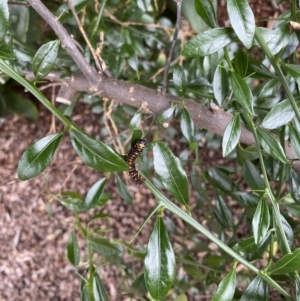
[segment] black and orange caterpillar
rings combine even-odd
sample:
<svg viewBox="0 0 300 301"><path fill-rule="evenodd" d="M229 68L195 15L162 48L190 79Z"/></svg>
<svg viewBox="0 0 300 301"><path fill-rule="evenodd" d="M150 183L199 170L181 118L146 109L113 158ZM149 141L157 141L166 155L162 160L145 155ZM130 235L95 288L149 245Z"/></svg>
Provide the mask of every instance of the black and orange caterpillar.
<svg viewBox="0 0 300 301"><path fill-rule="evenodd" d="M134 145L133 145L128 154L126 158L126 162L128 163L129 167L129 174L130 176L137 184L139 186L145 182L145 180L138 172L136 168L136 160L137 158L141 153L145 147L146 145L146 140L142 139L138 139Z"/></svg>

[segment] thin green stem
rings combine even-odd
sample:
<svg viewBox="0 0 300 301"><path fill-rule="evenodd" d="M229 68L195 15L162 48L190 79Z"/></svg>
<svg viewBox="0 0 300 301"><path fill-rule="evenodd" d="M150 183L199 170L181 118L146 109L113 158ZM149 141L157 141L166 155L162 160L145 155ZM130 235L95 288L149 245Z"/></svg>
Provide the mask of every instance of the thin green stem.
<svg viewBox="0 0 300 301"><path fill-rule="evenodd" d="M289 88L289 86L283 73L283 72L276 59L271 52L265 41L262 36L259 29L256 26L255 33L255 37L260 46L263 50L270 61L278 77L284 88L289 100L292 107L299 122L300 122L300 114L299 110L292 93Z"/></svg>
<svg viewBox="0 0 300 301"><path fill-rule="evenodd" d="M263 177L266 189L266 192L271 202L274 214L275 214L275 222L276 226L278 229L282 240L284 244L285 250L281 250L284 254L289 253L291 252L283 227L280 213L279 206L275 198L271 188L269 182L261 150L259 141L258 139L256 127L252 120L250 116L248 114L248 121L251 126L253 135L254 135L255 141L257 146L257 150L259 155L260 164L262 169Z"/></svg>
<svg viewBox="0 0 300 301"><path fill-rule="evenodd" d="M155 196L159 202L161 204L167 209L176 215L190 225L195 229L204 235L213 242L220 248L232 257L237 261L241 263L250 270L256 274L261 276L267 283L275 288L279 292L286 297L287 300L294 300L294 298L287 292L276 282L269 276L258 269L238 254L234 251L228 246L216 237L210 232L200 224L192 217L165 197L150 181L146 179L146 185L151 191Z"/></svg>
<svg viewBox="0 0 300 301"><path fill-rule="evenodd" d="M103 2L102 2L100 10L98 14L97 19L93 28L91 36L91 41L93 41L93 39L99 26L103 13L104 9L106 5L107 0L103 0Z"/></svg>

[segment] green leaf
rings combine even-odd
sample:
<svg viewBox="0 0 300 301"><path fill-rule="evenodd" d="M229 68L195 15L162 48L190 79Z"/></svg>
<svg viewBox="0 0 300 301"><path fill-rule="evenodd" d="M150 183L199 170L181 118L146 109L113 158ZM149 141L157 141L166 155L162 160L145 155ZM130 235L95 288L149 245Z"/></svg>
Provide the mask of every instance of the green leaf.
<svg viewBox="0 0 300 301"><path fill-rule="evenodd" d="M258 139L263 149L271 156L275 159L280 161L283 163L288 163L288 161L282 147L278 141L278 140L265 131L259 128L257 128L257 133Z"/></svg>
<svg viewBox="0 0 300 301"><path fill-rule="evenodd" d="M284 67L289 75L293 77L295 80L298 86L300 86L300 67L299 65L291 64L285 64Z"/></svg>
<svg viewBox="0 0 300 301"><path fill-rule="evenodd" d="M266 250L268 246L269 242L269 235L264 241L263 240L259 246L255 244L254 237L252 236L250 237L245 239L241 241L234 245L232 249L249 261L254 261L252 260L260 259L262 255Z"/></svg>
<svg viewBox="0 0 300 301"><path fill-rule="evenodd" d="M165 297L173 284L175 279L176 264L175 260L175 256L171 245L169 239L165 226L161 217L159 216L156 221L154 225L153 230L149 239L147 248L147 252L144 263L145 267L145 280L146 286L152 298L159 300L165 298Z"/></svg>
<svg viewBox="0 0 300 301"><path fill-rule="evenodd" d="M86 134L80 132L72 129L70 132L72 144L77 153L84 163L89 166L99 171L106 172L119 172L123 171L128 170L128 166L121 156L115 153L110 147L103 143L94 139Z"/></svg>
<svg viewBox="0 0 300 301"><path fill-rule="evenodd" d="M142 11L146 12L149 5L150 5L151 1L152 0L139 0L137 1L137 5Z"/></svg>
<svg viewBox="0 0 300 301"><path fill-rule="evenodd" d="M94 301L110 301L110 300L102 282L97 272L94 272L93 283L93 289Z"/></svg>
<svg viewBox="0 0 300 301"><path fill-rule="evenodd" d="M8 29L9 23L9 12L7 0L3 0L1 1L0 2L0 39L1 41L4 37Z"/></svg>
<svg viewBox="0 0 300 301"><path fill-rule="evenodd" d="M63 136L62 132L56 134L52 134L43 138L35 143L23 153L18 165L18 176L20 180L24 181L32 178L38 176L41 172L45 170L52 160L56 150Z"/></svg>
<svg viewBox="0 0 300 301"><path fill-rule="evenodd" d="M276 262L274 264L269 271L272 275L277 274L291 273L300 269L300 247L293 252L285 255L280 259Z"/></svg>
<svg viewBox="0 0 300 301"><path fill-rule="evenodd" d="M290 33L288 24L287 22L285 28L277 28L274 30L273 31L273 38L270 39L267 43L269 48L273 55L275 55L278 53L288 45L289 41Z"/></svg>
<svg viewBox="0 0 300 301"><path fill-rule="evenodd" d="M281 83L277 78L273 79L272 79L265 84L260 92L258 97L258 101L264 100L265 98L272 97L276 96L279 92L280 91Z"/></svg>
<svg viewBox="0 0 300 301"><path fill-rule="evenodd" d="M85 278L86 278L86 274L85 273L81 276L83 277L81 282L80 291L80 295L81 301L90 301L92 300L91 297L88 285L88 283Z"/></svg>
<svg viewBox="0 0 300 301"><path fill-rule="evenodd" d="M246 82L240 75L235 72L232 72L231 75L233 94L234 93L235 97L242 108L246 109L247 112L252 115L254 114L253 107L253 98L251 90L249 86Z"/></svg>
<svg viewBox="0 0 300 301"><path fill-rule="evenodd" d="M13 49L11 45L6 45L8 44L1 43L0 46L0 58L4 59L5 60L15 60L16 58L15 53L14 55Z"/></svg>
<svg viewBox="0 0 300 301"><path fill-rule="evenodd" d="M195 8L197 13L201 18L209 27L213 28L217 27L216 16L214 8L212 2L209 0L195 0L194 2Z"/></svg>
<svg viewBox="0 0 300 301"><path fill-rule="evenodd" d="M77 195L71 192L63 192L62 195L69 196L69 198L67 199L58 199L61 204L70 210L76 212L84 212L88 210L86 207L85 203L81 195Z"/></svg>
<svg viewBox="0 0 300 301"><path fill-rule="evenodd" d="M300 299L300 282L299 275L295 275L295 287L296 297L296 301L299 301Z"/></svg>
<svg viewBox="0 0 300 301"><path fill-rule="evenodd" d="M88 192L86 197L85 200L86 207L89 209L91 208L95 208L103 205L103 198L102 198L104 187L106 183L106 178L103 178L98 181L92 186Z"/></svg>
<svg viewBox="0 0 300 301"><path fill-rule="evenodd" d="M132 198L128 190L127 186L118 175L116 175L117 183L117 187L120 195L122 199L126 201L126 203L131 204L132 204Z"/></svg>
<svg viewBox="0 0 300 301"><path fill-rule="evenodd" d="M213 81L213 88L215 99L216 99L219 106L221 107L224 103L228 95L229 91L229 84L228 75L226 69L225 69L223 61L221 61L218 65L215 71Z"/></svg>
<svg viewBox="0 0 300 301"><path fill-rule="evenodd" d="M162 124L166 121L168 121L168 125L171 118L172 117L173 117L174 112L176 108L176 106L172 106L169 108L161 114L160 115L159 114L157 119L160 124Z"/></svg>
<svg viewBox="0 0 300 301"><path fill-rule="evenodd" d="M187 108L183 108L181 112L180 121L181 132L182 132L184 136L188 141L189 142L193 142L194 140L194 123L189 113L186 109Z"/></svg>
<svg viewBox="0 0 300 301"><path fill-rule="evenodd" d="M244 178L246 182L250 187L253 191L259 191L263 192L265 189L265 184L260 174L254 165L254 164L249 161L246 160L243 165L243 170Z"/></svg>
<svg viewBox="0 0 300 301"><path fill-rule="evenodd" d="M261 62L250 57L249 58L249 62L248 66L247 75L251 75L251 77L260 78L276 78L276 75L275 75L269 71L265 65Z"/></svg>
<svg viewBox="0 0 300 301"><path fill-rule="evenodd" d="M140 112L135 115L133 117L130 122L129 127L132 131L138 128L139 125L141 121L142 116L142 112Z"/></svg>
<svg viewBox="0 0 300 301"><path fill-rule="evenodd" d="M290 213L295 216L295 217L300 218L300 206L297 202L297 204L284 204L285 207L288 211Z"/></svg>
<svg viewBox="0 0 300 301"><path fill-rule="evenodd" d="M237 149L237 153L241 158L245 160L252 161L258 158L259 158L259 154L256 146L251 146L244 148L243 149L241 145L238 145Z"/></svg>
<svg viewBox="0 0 300 301"><path fill-rule="evenodd" d="M233 65L237 73L243 78L246 76L247 68L248 70L249 59L249 55L248 55L241 49L239 49L236 53L233 61Z"/></svg>
<svg viewBox="0 0 300 301"><path fill-rule="evenodd" d="M227 0L227 9L230 22L235 32L239 39L244 45L248 50L252 45L255 29L255 21L253 13L249 5L247 0Z"/></svg>
<svg viewBox="0 0 300 301"><path fill-rule="evenodd" d="M182 167L179 158L175 157L169 148L162 142L157 142L153 144L153 157L154 169L162 183L171 194L180 202L185 205L187 205L189 201L188 182L186 174Z"/></svg>
<svg viewBox="0 0 300 301"><path fill-rule="evenodd" d="M121 46L121 50L128 64L134 71L138 72L138 58L137 53L133 46L129 44L124 44Z"/></svg>
<svg viewBox="0 0 300 301"><path fill-rule="evenodd" d="M73 15L69 7L68 3L65 3L59 7L55 14L61 24L65 23L67 21L72 18L73 18ZM73 4L74 7L77 13L87 4L88 0L72 0Z"/></svg>
<svg viewBox="0 0 300 301"><path fill-rule="evenodd" d="M233 220L232 215L230 210L226 204L223 198L219 195L217 195L217 199L216 206L214 212L214 214L217 219L223 228L229 229L233 227Z"/></svg>
<svg viewBox="0 0 300 301"><path fill-rule="evenodd" d="M269 209L266 201L265 198L261 198L261 199L256 209L252 222L252 228L255 241L256 244L259 244L266 238L270 224L270 218Z"/></svg>
<svg viewBox="0 0 300 301"><path fill-rule="evenodd" d="M173 70L173 81L176 88L180 93L181 96L184 97L186 91L187 85L187 80L186 75L182 67L178 66L175 66Z"/></svg>
<svg viewBox="0 0 300 301"><path fill-rule="evenodd" d="M293 109L288 99L286 99L281 102L275 105L268 113L265 117L262 123L262 126L267 129L274 129L284 125L291 121L294 118L295 114Z"/></svg>
<svg viewBox="0 0 300 301"><path fill-rule="evenodd" d="M94 215L89 219L88 223L90 223L95 220L97 219L106 218L110 219L111 217L110 215L103 213L99 213Z"/></svg>
<svg viewBox="0 0 300 301"><path fill-rule="evenodd" d="M233 151L237 144L238 144L241 132L240 119L240 115L236 114L230 121L227 126L224 133L222 143L222 149L223 157L225 157Z"/></svg>
<svg viewBox="0 0 300 301"><path fill-rule="evenodd" d="M232 41L233 32L231 28L217 28L198 34L193 38L186 44L184 46L182 53L183 56L190 57L203 57L209 55L218 51L227 45Z"/></svg>
<svg viewBox="0 0 300 301"><path fill-rule="evenodd" d="M290 249L293 249L294 241L294 232L290 225L283 215L281 214L280 216L283 229L285 233L286 239L290 247ZM276 227L276 233L277 239L280 249L282 253L287 253L290 251L288 250L287 250L284 239L282 236L281 232L280 232L278 227Z"/></svg>
<svg viewBox="0 0 300 301"><path fill-rule="evenodd" d="M60 43L60 41L59 40L55 40L47 43L41 46L35 55L33 59L32 64L33 71L37 80L39 80L43 78L50 73L54 64L56 60Z"/></svg>
<svg viewBox="0 0 300 301"><path fill-rule="evenodd" d="M139 129L134 129L132 134L131 141L131 145L134 145L138 139L141 139L143 135L143 132Z"/></svg>
<svg viewBox="0 0 300 301"><path fill-rule="evenodd" d="M232 268L228 274L226 276L219 284L217 291L214 295L211 301L221 301L219 300L226 301L231 301L234 295L236 284L236 272L235 268Z"/></svg>
<svg viewBox="0 0 300 301"><path fill-rule="evenodd" d="M295 202L299 205L300 205L300 177L298 173L292 168L290 170L290 185L291 195Z"/></svg>
<svg viewBox="0 0 300 301"><path fill-rule="evenodd" d="M118 248L117 248L112 244L105 238L100 237L88 236L87 240L90 245L92 246L94 250L104 256L112 256L117 254L120 252Z"/></svg>
<svg viewBox="0 0 300 301"><path fill-rule="evenodd" d="M226 191L230 191L234 190L236 186L230 177L224 171L219 168L215 167L212 167L207 171L209 175L214 181L216 186L221 188L221 189Z"/></svg>
<svg viewBox="0 0 300 301"><path fill-rule="evenodd" d="M249 285L243 294L240 300L241 301L266 301L268 297L268 284L259 276L257 276Z"/></svg>
<svg viewBox="0 0 300 301"><path fill-rule="evenodd" d="M30 9L25 5L10 5L9 8L9 31L10 35L14 38L14 40L19 42L20 41L24 43L31 44L28 40L27 37L28 30L30 17ZM18 46L18 50L16 48L16 52L17 51L21 51L20 50ZM36 39L36 30L34 33ZM29 37L32 38L34 37Z"/></svg>
<svg viewBox="0 0 300 301"><path fill-rule="evenodd" d="M74 230L72 230L72 231L69 238L67 246L67 255L69 260L72 264L73 266L77 267L80 261L80 251L76 235Z"/></svg>
<svg viewBox="0 0 300 301"><path fill-rule="evenodd" d="M300 159L300 135L298 131L294 128L292 124L290 124L289 127L290 139L292 146L294 150L297 155L298 159Z"/></svg>

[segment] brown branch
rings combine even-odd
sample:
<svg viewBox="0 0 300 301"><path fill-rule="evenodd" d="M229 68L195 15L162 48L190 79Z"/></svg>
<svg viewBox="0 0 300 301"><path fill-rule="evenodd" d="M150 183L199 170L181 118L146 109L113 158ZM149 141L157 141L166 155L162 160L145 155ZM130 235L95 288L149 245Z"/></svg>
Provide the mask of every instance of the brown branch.
<svg viewBox="0 0 300 301"><path fill-rule="evenodd" d="M117 102L126 104L159 114L169 108L171 104L176 103L181 106L182 102L182 98L167 94L163 94L159 92L140 85L128 83L98 74L88 64L63 26L57 20L53 14L42 4L40 0L27 0L31 5L53 29L66 49L82 71L83 75L79 74L71 77L60 78L60 73L50 73L45 79L57 82L62 82L77 91L84 91L88 93L94 93L101 97L113 100ZM225 129L232 117L232 115L214 107L210 109L201 105L187 98L184 102L196 126L223 137ZM247 145L255 145L255 141L251 132L242 127L240 142ZM289 143L286 143L285 148L286 154L289 159L297 159L295 152ZM35 80L33 73L26 73L27 79ZM296 161L293 166L300 171L300 162Z"/></svg>
<svg viewBox="0 0 300 301"><path fill-rule="evenodd" d="M84 57L78 49L74 41L67 32L65 28L61 25L57 19L47 8L40 0L28 0L28 2L36 11L49 25L54 31L59 38L62 44L62 48L66 49L66 50L74 60L82 72L91 84L90 88L90 92L97 92L95 87L97 80L97 73L87 62Z"/></svg>

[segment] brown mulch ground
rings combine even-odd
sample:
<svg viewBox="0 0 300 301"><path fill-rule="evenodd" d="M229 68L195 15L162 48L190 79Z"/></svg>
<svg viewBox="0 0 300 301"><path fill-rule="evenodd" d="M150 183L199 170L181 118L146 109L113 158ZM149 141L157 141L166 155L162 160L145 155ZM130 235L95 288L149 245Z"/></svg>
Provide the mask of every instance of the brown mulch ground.
<svg viewBox="0 0 300 301"><path fill-rule="evenodd" d="M80 163L72 147L68 138L64 139L52 164L42 175L29 181L22 182L17 179L17 164L22 153L36 140L46 135L50 127L51 117L47 111L41 108L41 116L38 122L30 123L25 117L10 115L6 117L0 129L0 300L26 301L33 300L56 300L73 301L80 300L79 291L80 279L66 257L66 247L68 239L74 220L73 214L51 197L61 190L74 190L84 195L87 191L102 175ZM137 189L134 185L129 186L134 199L134 206L130 206L120 199L114 184L112 180L107 184L106 192L112 194L112 198L107 204L104 211L113 217L112 221L108 220L98 225L106 229L111 229L107 236L129 241L150 211L155 206L155 202L151 194L144 188ZM106 284L111 300L122 300L117 291L118 284L116 277L117 270L113 267L103 267L101 277L107 280ZM95 134L100 130L95 116L84 108L80 115L76 115L76 123L90 134ZM259 20L275 15L275 9L270 5L271 1L254 0L250 2ZM149 225L139 234L139 243L144 244L148 241ZM225 25L227 18L226 11L222 9L219 14ZM209 162L213 153L207 152ZM83 255L85 247L80 240ZM221 1L221 7L225 6L225 1ZM82 215L83 221L86 216Z"/></svg>

